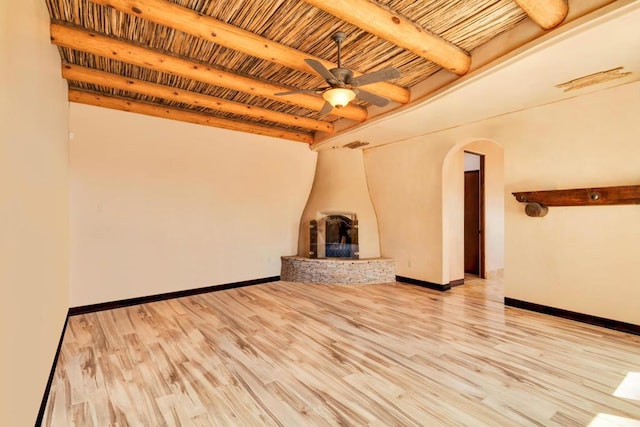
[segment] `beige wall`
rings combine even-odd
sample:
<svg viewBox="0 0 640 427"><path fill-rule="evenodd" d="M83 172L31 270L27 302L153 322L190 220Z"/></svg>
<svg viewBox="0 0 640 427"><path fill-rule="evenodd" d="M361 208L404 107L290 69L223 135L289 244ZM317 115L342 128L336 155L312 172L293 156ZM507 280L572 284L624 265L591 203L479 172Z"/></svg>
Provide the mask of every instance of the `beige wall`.
<svg viewBox="0 0 640 427"><path fill-rule="evenodd" d="M71 130L74 136L71 142L71 307L279 275L280 271L280 256L296 254L299 219L312 183L316 154L302 144L71 103Z"/></svg>
<svg viewBox="0 0 640 427"><path fill-rule="evenodd" d="M631 84L534 110L528 113L515 115L508 134L497 138L505 140L506 254L505 265L506 293L509 297L636 324L640 324L640 289L636 267L639 259L640 235L640 205L589 207L554 207L545 218L529 218L523 212L525 206L516 202L510 192L519 191L640 184L640 120L640 82Z"/></svg>
<svg viewBox="0 0 640 427"><path fill-rule="evenodd" d="M442 165L443 178L443 246L444 265L449 265L448 276L443 274L443 282L464 279L464 156L464 149L455 147L446 157Z"/></svg>
<svg viewBox="0 0 640 427"><path fill-rule="evenodd" d="M480 139L491 139L504 147L505 259L506 295L513 298L628 322L640 325L640 312L637 308L640 292L634 267L637 263L640 240L640 206L580 207L551 208L546 218L529 218L523 212L524 206L514 200L510 192L519 191L631 184L638 183L640 176L640 145L636 142L640 131L640 83L636 82L591 94L462 126L401 143L369 150L365 156L372 198L380 220L382 253L398 260L398 274L439 283L445 283L451 265L442 266L448 252L442 243L447 240L442 228L443 199L439 189L442 181L436 175L442 170L445 154L457 145ZM412 270L406 266L416 256L421 266Z"/></svg>
<svg viewBox="0 0 640 427"><path fill-rule="evenodd" d="M457 140L447 138L431 144L428 137L418 137L401 143L365 150L365 162L369 188L379 222L382 255L396 259L397 275L444 285L464 277L464 162L463 151L468 150L486 155L486 193L487 203L486 270L492 271L504 268L503 159L502 147L492 141L471 136L464 136Z"/></svg>
<svg viewBox="0 0 640 427"><path fill-rule="evenodd" d="M358 224L359 254L360 259L380 257L380 252L378 226L376 216L369 193L364 167L362 150L345 149L322 151L318 153L318 159L313 186L300 221L298 255L308 257L310 245L309 227L310 221L331 213L357 213Z"/></svg>
<svg viewBox="0 0 640 427"><path fill-rule="evenodd" d="M445 268L442 247L443 232L442 207L442 162L449 148L447 145L426 143L422 137L400 143L366 150L364 155L367 178L372 201L378 217L381 251L382 257L395 258L397 275L441 284L445 283L443 273L448 273L449 265Z"/></svg>
<svg viewBox="0 0 640 427"><path fill-rule="evenodd" d="M36 418L62 330L68 307L68 105L66 101L66 84L60 76L60 60L56 49L50 45L48 30L48 13L42 0L0 1L0 159L0 378L0 425L9 427L33 425Z"/></svg>

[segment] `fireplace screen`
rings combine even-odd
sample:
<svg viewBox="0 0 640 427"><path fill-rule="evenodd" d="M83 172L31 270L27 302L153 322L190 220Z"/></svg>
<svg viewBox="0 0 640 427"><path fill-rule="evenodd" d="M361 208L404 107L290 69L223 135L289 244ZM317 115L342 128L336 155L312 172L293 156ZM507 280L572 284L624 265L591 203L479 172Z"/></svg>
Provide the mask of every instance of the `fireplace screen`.
<svg viewBox="0 0 640 427"><path fill-rule="evenodd" d="M317 221L311 221L310 228L311 239L310 258L350 258L359 259L358 244L358 222L355 215L349 215L335 214L333 215L328 215Z"/></svg>

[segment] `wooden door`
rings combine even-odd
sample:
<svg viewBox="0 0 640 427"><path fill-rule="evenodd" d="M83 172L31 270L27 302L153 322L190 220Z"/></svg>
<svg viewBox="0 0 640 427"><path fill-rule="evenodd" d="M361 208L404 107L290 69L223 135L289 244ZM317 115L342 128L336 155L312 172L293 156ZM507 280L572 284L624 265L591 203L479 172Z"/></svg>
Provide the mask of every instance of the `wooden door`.
<svg viewBox="0 0 640 427"><path fill-rule="evenodd" d="M465 273L480 275L481 243L481 208L481 188L480 171L465 171L464 208L464 267Z"/></svg>

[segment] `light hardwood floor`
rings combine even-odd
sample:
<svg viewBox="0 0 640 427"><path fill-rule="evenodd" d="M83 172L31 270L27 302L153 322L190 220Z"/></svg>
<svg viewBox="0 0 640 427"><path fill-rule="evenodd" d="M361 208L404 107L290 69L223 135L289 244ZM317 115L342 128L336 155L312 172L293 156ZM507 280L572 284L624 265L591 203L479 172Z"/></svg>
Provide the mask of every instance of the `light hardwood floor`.
<svg viewBox="0 0 640 427"><path fill-rule="evenodd" d="M494 426L551 425L568 426L640 424L640 400L613 395L628 373L640 372L640 337L503 306L500 284L476 279L445 294L401 283L359 286L336 286L278 282L70 317L46 411L44 426L208 426L265 425L310 426L321 425L432 426L443 425ZM640 383L628 384L640 399Z"/></svg>

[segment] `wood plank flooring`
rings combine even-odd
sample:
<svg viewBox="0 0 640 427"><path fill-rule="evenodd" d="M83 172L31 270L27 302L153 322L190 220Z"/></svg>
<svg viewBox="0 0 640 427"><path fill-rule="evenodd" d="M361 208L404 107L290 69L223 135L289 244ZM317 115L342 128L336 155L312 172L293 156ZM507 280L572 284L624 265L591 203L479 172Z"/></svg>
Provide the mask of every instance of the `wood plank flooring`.
<svg viewBox="0 0 640 427"><path fill-rule="evenodd" d="M44 426L321 426L325 425L420 426L591 426L640 424L640 400L613 395L624 378L637 379L626 386L638 393L640 373L640 337L504 306L499 283L475 279L446 293L398 283L360 286L338 286L277 282L70 317L46 410Z"/></svg>

